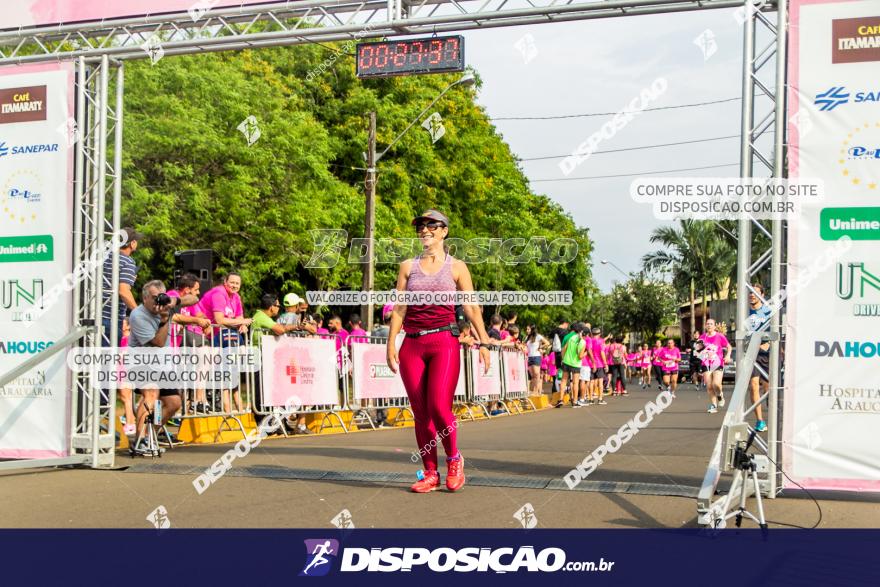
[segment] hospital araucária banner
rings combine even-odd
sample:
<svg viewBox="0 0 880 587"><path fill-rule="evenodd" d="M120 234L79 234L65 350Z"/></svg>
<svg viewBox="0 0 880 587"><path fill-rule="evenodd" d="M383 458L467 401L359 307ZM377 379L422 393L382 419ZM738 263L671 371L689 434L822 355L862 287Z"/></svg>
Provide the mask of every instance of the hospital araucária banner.
<svg viewBox="0 0 880 587"><path fill-rule="evenodd" d="M38 64L0 67L0 373L5 373L53 344L71 330L71 295L43 296L72 272L73 187L73 142L68 131L72 120L74 72L72 64ZM48 458L66 456L69 452L71 380L62 352L0 388L0 458Z"/></svg>
<svg viewBox="0 0 880 587"><path fill-rule="evenodd" d="M880 427L880 207L880 90L876 75L880 67L880 4L875 0L792 0L790 18L789 91L788 97L789 169L790 178L822 178L826 187L826 199L815 205L805 204L800 220L789 223L789 283L811 282L789 298L787 339L785 353L784 471L804 487L858 491L880 491L880 452L877 448L877 431Z"/></svg>

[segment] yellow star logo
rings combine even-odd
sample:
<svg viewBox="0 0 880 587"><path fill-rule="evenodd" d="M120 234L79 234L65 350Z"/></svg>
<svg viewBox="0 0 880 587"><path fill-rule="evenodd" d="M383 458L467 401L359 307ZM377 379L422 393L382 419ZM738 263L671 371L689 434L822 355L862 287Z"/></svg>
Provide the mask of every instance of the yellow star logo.
<svg viewBox="0 0 880 587"><path fill-rule="evenodd" d="M849 175L849 171L846 169L843 170L843 175L845 176Z"/></svg>
<svg viewBox="0 0 880 587"><path fill-rule="evenodd" d="M860 182L859 178L854 178L853 177L852 182L854 185L858 185Z"/></svg>
<svg viewBox="0 0 880 587"><path fill-rule="evenodd" d="M875 182L871 182L873 183L868 184L868 188L871 189L876 189L877 187L877 183Z"/></svg>

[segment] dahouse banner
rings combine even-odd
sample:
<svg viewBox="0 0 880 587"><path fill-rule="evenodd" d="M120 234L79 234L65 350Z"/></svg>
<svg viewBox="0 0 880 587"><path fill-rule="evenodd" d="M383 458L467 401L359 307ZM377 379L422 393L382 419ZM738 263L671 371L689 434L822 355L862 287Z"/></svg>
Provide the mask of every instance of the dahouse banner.
<svg viewBox="0 0 880 587"><path fill-rule="evenodd" d="M804 487L861 491L880 491L880 453L877 442L880 425L880 83L880 1L792 0L790 20L789 93L789 173L792 178L819 178L825 181L826 198L817 205L805 205L800 220L789 223L789 289L797 283L797 291L789 297L787 342L785 347L784 470Z"/></svg>
<svg viewBox="0 0 880 587"><path fill-rule="evenodd" d="M41 298L72 272L72 172L74 143L71 134L74 71L71 63L0 67L0 373L4 373L43 350L68 333L71 325L71 295ZM70 377L63 352L0 388L0 458L50 458L68 455L70 431Z"/></svg>

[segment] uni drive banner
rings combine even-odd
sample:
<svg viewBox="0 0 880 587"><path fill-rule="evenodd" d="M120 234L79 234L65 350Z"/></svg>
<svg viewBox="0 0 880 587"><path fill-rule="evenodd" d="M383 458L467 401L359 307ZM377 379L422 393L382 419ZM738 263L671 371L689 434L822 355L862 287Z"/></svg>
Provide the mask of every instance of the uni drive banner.
<svg viewBox="0 0 880 587"><path fill-rule="evenodd" d="M74 72L72 63L0 67L0 373L4 373L46 348L68 333L72 319L71 296L67 295L43 303L41 297L72 271L72 157L74 145L69 139L68 126L73 114ZM70 428L70 376L63 352L0 389L0 458L48 458L68 455Z"/></svg>
<svg viewBox="0 0 880 587"><path fill-rule="evenodd" d="M790 17L789 96L789 177L822 178L826 186L826 200L815 206L804 205L800 221L789 223L789 283L802 285L789 299L785 356L784 466L787 474L807 488L880 491L880 451L876 440L880 424L880 86L877 75L880 70L880 1L792 0Z"/></svg>

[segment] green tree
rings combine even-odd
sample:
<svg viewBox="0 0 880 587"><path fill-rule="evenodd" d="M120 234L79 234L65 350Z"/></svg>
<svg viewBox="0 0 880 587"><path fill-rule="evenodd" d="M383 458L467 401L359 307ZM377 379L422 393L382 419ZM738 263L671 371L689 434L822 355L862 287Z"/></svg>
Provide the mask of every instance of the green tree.
<svg viewBox="0 0 880 587"><path fill-rule="evenodd" d="M651 272L670 270L672 275L672 282L677 294L690 300L691 332L695 331L695 295L698 290L702 297L702 315L706 316L709 297L719 293L736 263L736 252L727 240L720 237L713 222L707 221L681 220L679 226L664 226L656 228L649 239L654 243L660 243L665 248L646 254L642 260L644 270Z"/></svg>
<svg viewBox="0 0 880 587"><path fill-rule="evenodd" d="M359 289L362 266L343 258L330 268L305 267L315 250L312 229L343 230L347 242L364 236L363 154L367 144L367 114L376 110L380 151L458 74L357 80L351 58L330 52L325 46L303 46L165 58L153 65L145 61L127 64L126 74L123 220L148 234L139 258L142 279L171 276L175 249L213 248L219 273L237 267L244 276L244 303L253 307L261 292ZM477 290L568 290L573 292L574 305L517 307L521 321L549 325L561 314L585 316L594 286L588 265L592 246L587 230L576 225L568 213L544 195L533 193L516 160L478 103L473 89L454 88L437 103L447 134L435 144L420 126L413 127L380 161L377 187L376 238L409 239L415 236L409 220L427 207L437 207L451 218L451 237L499 239L543 237L572 239L579 252L571 263L476 263L470 266ZM379 259L376 275L376 289L390 289L395 285L398 259ZM249 116L255 116L262 135L251 146L237 127Z"/></svg>

